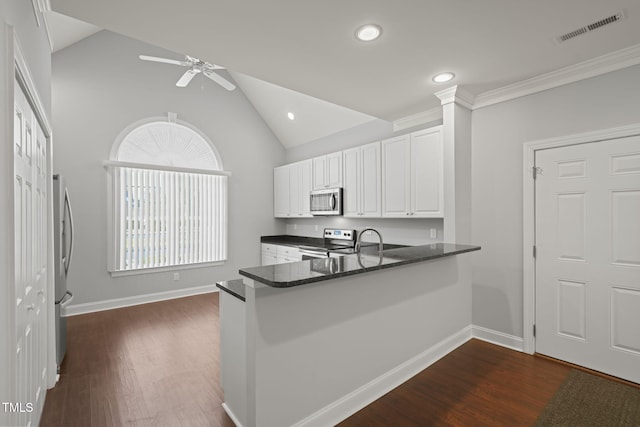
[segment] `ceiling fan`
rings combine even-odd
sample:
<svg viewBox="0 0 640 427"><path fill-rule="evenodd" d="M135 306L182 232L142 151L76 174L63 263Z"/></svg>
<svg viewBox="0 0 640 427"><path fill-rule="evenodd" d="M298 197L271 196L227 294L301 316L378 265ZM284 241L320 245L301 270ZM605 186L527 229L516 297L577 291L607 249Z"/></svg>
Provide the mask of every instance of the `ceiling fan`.
<svg viewBox="0 0 640 427"><path fill-rule="evenodd" d="M143 55L139 55L139 59L146 61L165 63L187 67L189 67L176 83L176 86L181 87L186 87L193 78L198 74L203 74L210 79L229 91L235 90L236 86L215 72L215 70L226 69L224 67L214 64L186 55L184 61L180 61L171 59Z"/></svg>

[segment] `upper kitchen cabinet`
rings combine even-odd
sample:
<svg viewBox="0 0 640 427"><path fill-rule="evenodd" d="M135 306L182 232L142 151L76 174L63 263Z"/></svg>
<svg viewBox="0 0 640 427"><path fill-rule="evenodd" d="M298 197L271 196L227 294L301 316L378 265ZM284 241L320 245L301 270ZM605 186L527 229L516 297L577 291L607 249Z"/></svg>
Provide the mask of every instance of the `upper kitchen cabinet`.
<svg viewBox="0 0 640 427"><path fill-rule="evenodd" d="M311 217L310 208L310 201L309 194L311 190L311 180L312 160L303 161L279 167L274 169L274 216L286 218L297 217Z"/></svg>
<svg viewBox="0 0 640 427"><path fill-rule="evenodd" d="M381 217L381 142L373 143L343 151L344 171L343 175L344 185L343 197L344 207L344 217Z"/></svg>
<svg viewBox="0 0 640 427"><path fill-rule="evenodd" d="M290 216L290 171L291 169L289 165L274 168L274 217L286 217Z"/></svg>
<svg viewBox="0 0 640 427"><path fill-rule="evenodd" d="M409 217L438 218L443 217L443 168L442 145L442 127L439 126L382 141L382 217Z"/></svg>
<svg viewBox="0 0 640 427"><path fill-rule="evenodd" d="M342 152L338 152L314 158L313 161L313 189L318 189L342 187Z"/></svg>
<svg viewBox="0 0 640 427"><path fill-rule="evenodd" d="M312 173L312 160L305 160L290 165L290 210L291 216L304 217L311 217L310 206L310 197Z"/></svg>

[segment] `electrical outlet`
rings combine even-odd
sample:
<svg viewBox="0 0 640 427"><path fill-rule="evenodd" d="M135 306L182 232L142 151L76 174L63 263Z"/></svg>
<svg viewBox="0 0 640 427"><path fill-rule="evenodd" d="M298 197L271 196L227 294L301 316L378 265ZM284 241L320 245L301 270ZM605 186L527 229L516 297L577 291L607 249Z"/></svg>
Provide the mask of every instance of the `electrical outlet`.
<svg viewBox="0 0 640 427"><path fill-rule="evenodd" d="M318 225L315 225L315 231L318 231L319 227Z"/></svg>
<svg viewBox="0 0 640 427"><path fill-rule="evenodd" d="M173 275L173 279L174 281L178 281L180 279L180 275L179 272L174 272Z"/></svg>
<svg viewBox="0 0 640 427"><path fill-rule="evenodd" d="M430 237L433 239L437 238L437 229L435 228L431 228L430 231Z"/></svg>
<svg viewBox="0 0 640 427"><path fill-rule="evenodd" d="M297 224L294 224L293 227L294 230L297 230Z"/></svg>
<svg viewBox="0 0 640 427"><path fill-rule="evenodd" d="M372 231L370 230L368 230L364 233L368 236L372 235Z"/></svg>

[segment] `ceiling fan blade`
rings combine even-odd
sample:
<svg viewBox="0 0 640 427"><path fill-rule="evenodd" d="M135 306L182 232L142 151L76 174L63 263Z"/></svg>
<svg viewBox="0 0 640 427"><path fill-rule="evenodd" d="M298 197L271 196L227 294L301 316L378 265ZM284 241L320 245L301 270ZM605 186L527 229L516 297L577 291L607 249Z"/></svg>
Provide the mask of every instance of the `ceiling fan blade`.
<svg viewBox="0 0 640 427"><path fill-rule="evenodd" d="M222 69L226 69L226 67L220 66L219 65L206 62L205 63L205 69L210 71L215 70Z"/></svg>
<svg viewBox="0 0 640 427"><path fill-rule="evenodd" d="M176 86L181 87L186 87L188 84L198 73L192 69L189 69L182 75L178 81L177 80Z"/></svg>
<svg viewBox="0 0 640 427"><path fill-rule="evenodd" d="M165 58L156 57L143 55L139 55L140 60L148 61L166 63L176 65L184 66L188 66L192 65L190 63L185 61L181 61Z"/></svg>
<svg viewBox="0 0 640 427"><path fill-rule="evenodd" d="M217 83L224 88L230 91L235 90L236 86L221 76L216 73L212 71L206 70L204 73L207 77Z"/></svg>

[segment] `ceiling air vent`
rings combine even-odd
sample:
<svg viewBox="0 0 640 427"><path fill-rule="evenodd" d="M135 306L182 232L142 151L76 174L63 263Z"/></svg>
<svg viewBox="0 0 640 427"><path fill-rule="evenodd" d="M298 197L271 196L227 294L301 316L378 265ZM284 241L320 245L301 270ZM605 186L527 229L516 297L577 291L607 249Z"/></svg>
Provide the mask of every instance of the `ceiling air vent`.
<svg viewBox="0 0 640 427"><path fill-rule="evenodd" d="M626 17L623 11L621 11L602 19L559 36L555 38L558 43L562 43L569 40L610 24L621 21Z"/></svg>

